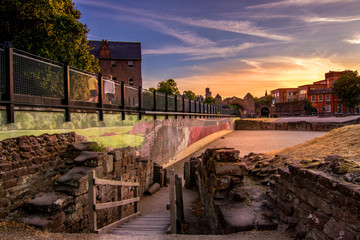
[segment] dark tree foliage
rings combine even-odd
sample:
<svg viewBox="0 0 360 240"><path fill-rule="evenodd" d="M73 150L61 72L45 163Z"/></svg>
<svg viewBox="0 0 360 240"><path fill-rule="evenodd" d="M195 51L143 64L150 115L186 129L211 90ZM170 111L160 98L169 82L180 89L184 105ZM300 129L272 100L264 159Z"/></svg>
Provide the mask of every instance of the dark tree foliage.
<svg viewBox="0 0 360 240"><path fill-rule="evenodd" d="M185 91L184 90L183 95L185 95L187 97L191 100L195 100L196 96L196 95L193 91L189 90Z"/></svg>
<svg viewBox="0 0 360 240"><path fill-rule="evenodd" d="M209 96L205 99L205 103L209 105L214 105L215 103L215 99L211 96Z"/></svg>
<svg viewBox="0 0 360 240"><path fill-rule="evenodd" d="M70 0L38 0L34 1L22 0L1 0L0 9L0 43L8 41L12 42L13 47L56 61L68 63L71 66L93 72L99 72L99 65L98 61L94 56L89 54L89 47L87 43L86 35L89 31L86 25L79 22L81 12L75 8L74 3Z"/></svg>
<svg viewBox="0 0 360 240"><path fill-rule="evenodd" d="M179 91L177 85L177 84L174 79L167 79L169 80L159 82L158 84L157 91L160 92L169 94L173 95L177 95L181 93Z"/></svg>
<svg viewBox="0 0 360 240"><path fill-rule="evenodd" d="M332 89L332 93L338 97L345 105L351 109L355 108L356 106L360 104L360 77L359 77L357 72L345 72L334 84Z"/></svg>

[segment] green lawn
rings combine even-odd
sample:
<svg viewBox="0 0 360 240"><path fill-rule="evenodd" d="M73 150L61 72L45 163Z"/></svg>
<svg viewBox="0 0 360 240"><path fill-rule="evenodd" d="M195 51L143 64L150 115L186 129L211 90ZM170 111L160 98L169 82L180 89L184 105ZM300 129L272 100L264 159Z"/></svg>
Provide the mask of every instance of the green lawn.
<svg viewBox="0 0 360 240"><path fill-rule="evenodd" d="M53 130L22 130L4 131L0 131L0 140L9 138L13 138L25 135L31 135L38 136L47 133L49 134L71 132L74 131L78 134L86 137L90 141L96 141L103 144L106 147L111 147L118 148L122 147L131 146L141 147L145 140L145 134L140 134L136 135L128 134L132 127L133 126L124 126L122 127L103 127L82 129L70 130L63 129Z"/></svg>

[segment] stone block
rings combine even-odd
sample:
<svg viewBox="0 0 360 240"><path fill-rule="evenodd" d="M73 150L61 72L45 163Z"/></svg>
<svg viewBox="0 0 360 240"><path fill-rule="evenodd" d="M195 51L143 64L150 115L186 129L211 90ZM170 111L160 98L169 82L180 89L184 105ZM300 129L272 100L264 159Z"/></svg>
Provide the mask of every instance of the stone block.
<svg viewBox="0 0 360 240"><path fill-rule="evenodd" d="M228 194L228 190L227 189L225 190L216 190L214 187L214 199L224 199L226 198Z"/></svg>
<svg viewBox="0 0 360 240"><path fill-rule="evenodd" d="M11 180L4 181L3 184L4 189L6 189L14 187L17 185L17 179L9 179Z"/></svg>
<svg viewBox="0 0 360 240"><path fill-rule="evenodd" d="M216 162L238 162L239 158L239 151L234 149L219 149L214 151L214 158Z"/></svg>
<svg viewBox="0 0 360 240"><path fill-rule="evenodd" d="M111 154L113 156L114 160L114 162L117 162L122 160L123 156L122 151L117 149L113 150L108 153Z"/></svg>
<svg viewBox="0 0 360 240"><path fill-rule="evenodd" d="M255 215L253 211L249 208L245 206L238 207L226 206L220 206L219 208L220 214L222 218L224 221L224 233L227 234L240 231L246 231L251 230L255 228Z"/></svg>
<svg viewBox="0 0 360 240"><path fill-rule="evenodd" d="M104 153L95 152L83 151L82 151L80 155L76 158L74 160L75 163L82 166L93 167L101 166L104 160Z"/></svg>
<svg viewBox="0 0 360 240"><path fill-rule="evenodd" d="M242 176L247 175L249 170L248 169L247 165L243 162L239 162L237 163L216 163L215 166L215 174L218 175L223 175L238 176Z"/></svg>
<svg viewBox="0 0 360 240"><path fill-rule="evenodd" d="M112 155L108 155L106 156L105 157L104 172L104 174L108 174L112 172L113 172L114 168L114 164L113 157Z"/></svg>
<svg viewBox="0 0 360 240"><path fill-rule="evenodd" d="M289 171L292 175L296 175L298 174L298 170L302 168L301 167L295 164L290 164L288 167Z"/></svg>
<svg viewBox="0 0 360 240"><path fill-rule="evenodd" d="M277 203L278 209L286 215L288 216L292 215L293 211L293 209L290 203L282 201L281 199L278 199Z"/></svg>
<svg viewBox="0 0 360 240"><path fill-rule="evenodd" d="M230 196L232 200L237 201L242 201L246 199L246 195L245 194L241 188L242 187L237 187L233 188L229 193L229 197Z"/></svg>
<svg viewBox="0 0 360 240"><path fill-rule="evenodd" d="M278 168L278 173L280 174L281 178L286 180L287 181L291 182L291 176L292 176L290 172L287 168Z"/></svg>
<svg viewBox="0 0 360 240"><path fill-rule="evenodd" d="M48 216L49 215L26 215L20 218L19 221L31 226L34 226L41 229L41 230L51 232L57 232L61 231L63 227L63 223L65 219L65 215L62 211L57 214Z"/></svg>
<svg viewBox="0 0 360 240"><path fill-rule="evenodd" d="M5 218L10 214L10 210L6 209L0 209L0 219L4 219Z"/></svg>
<svg viewBox="0 0 360 240"><path fill-rule="evenodd" d="M11 164L5 163L1 163L0 166L0 170L3 171L9 171L13 169Z"/></svg>
<svg viewBox="0 0 360 240"><path fill-rule="evenodd" d="M259 219L261 220L257 221L257 229L260 230L273 230L277 229L278 225L277 223L270 220L264 219Z"/></svg>
<svg viewBox="0 0 360 240"><path fill-rule="evenodd" d="M336 191L328 191L327 194L328 195L327 197L331 202L332 203L337 206L346 206L349 200L340 193Z"/></svg>
<svg viewBox="0 0 360 240"><path fill-rule="evenodd" d="M31 212L50 213L59 211L63 209L71 203L73 202L73 197L71 196L66 195L53 192L51 193L46 193L38 194L35 198L31 200L26 202L24 205L24 209Z"/></svg>
<svg viewBox="0 0 360 240"><path fill-rule="evenodd" d="M318 182L322 185L329 189L333 190L337 189L337 186L339 182L339 180L327 174L323 173L320 173L318 177Z"/></svg>
<svg viewBox="0 0 360 240"><path fill-rule="evenodd" d="M231 181L231 177L229 176L223 175L225 176L217 177L216 176L216 180L215 189L218 190L224 190L229 188Z"/></svg>
<svg viewBox="0 0 360 240"><path fill-rule="evenodd" d="M14 172L15 174L14 170L12 171L0 172L0 180L5 181L9 180L14 178Z"/></svg>
<svg viewBox="0 0 360 240"><path fill-rule="evenodd" d="M15 171L14 175L16 176L14 177L20 177L28 174L28 169L25 167L20 168L13 171Z"/></svg>
<svg viewBox="0 0 360 240"><path fill-rule="evenodd" d="M314 213L309 214L308 218L307 219L307 224L309 227L309 229L313 229L314 228L319 230L322 231L324 226L330 219L331 218L327 215L319 211L315 211Z"/></svg>
<svg viewBox="0 0 360 240"><path fill-rule="evenodd" d="M324 225L324 229L323 231L326 235L332 239L341 239L352 240L356 240L356 234L343 226L336 221L334 220L330 220Z"/></svg>

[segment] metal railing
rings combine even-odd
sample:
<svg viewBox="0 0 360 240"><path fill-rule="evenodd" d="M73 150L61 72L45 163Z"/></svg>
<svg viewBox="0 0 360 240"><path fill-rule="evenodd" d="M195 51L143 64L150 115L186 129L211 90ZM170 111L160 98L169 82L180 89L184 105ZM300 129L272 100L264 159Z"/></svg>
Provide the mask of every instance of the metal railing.
<svg viewBox="0 0 360 240"><path fill-rule="evenodd" d="M99 111L99 120L102 121L104 111L115 112L131 112L138 113L141 119L141 114L152 114L156 118L159 112L163 115L185 116L214 117L223 117L228 114L225 109L217 106L206 104L188 99L184 96L180 95L170 95L162 93L156 91L152 92L141 88L128 85L123 82L116 82L101 76L68 66L68 65L56 62L9 47L0 47L0 105L6 106L7 112L7 123L14 123L14 106L60 108L65 109L66 115L66 121L71 121L71 109ZM126 114L122 114L124 119Z"/></svg>

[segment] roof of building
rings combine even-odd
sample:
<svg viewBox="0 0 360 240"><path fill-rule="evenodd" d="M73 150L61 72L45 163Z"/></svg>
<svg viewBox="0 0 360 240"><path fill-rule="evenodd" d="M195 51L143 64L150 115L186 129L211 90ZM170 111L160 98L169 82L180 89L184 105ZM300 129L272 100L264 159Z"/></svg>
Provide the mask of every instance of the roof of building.
<svg viewBox="0 0 360 240"><path fill-rule="evenodd" d="M308 94L309 95L313 95L326 94L330 94L331 92L331 88L320 88L318 89L311 89Z"/></svg>
<svg viewBox="0 0 360 240"><path fill-rule="evenodd" d="M125 42L107 41L111 56L111 59L133 60L141 60L141 43L139 42ZM101 44L102 41L96 41L90 40L92 41L89 41L88 45L93 48L90 52L92 54L98 59L99 55Z"/></svg>

